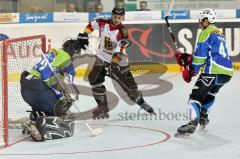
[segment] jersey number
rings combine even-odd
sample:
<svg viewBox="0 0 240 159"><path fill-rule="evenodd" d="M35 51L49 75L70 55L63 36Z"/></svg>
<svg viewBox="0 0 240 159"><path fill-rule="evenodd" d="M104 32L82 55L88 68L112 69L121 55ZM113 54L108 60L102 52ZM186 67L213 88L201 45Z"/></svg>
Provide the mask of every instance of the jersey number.
<svg viewBox="0 0 240 159"><path fill-rule="evenodd" d="M220 42L219 50L219 54L224 58L228 57L228 55L225 50L226 50L226 48L224 44L224 42Z"/></svg>

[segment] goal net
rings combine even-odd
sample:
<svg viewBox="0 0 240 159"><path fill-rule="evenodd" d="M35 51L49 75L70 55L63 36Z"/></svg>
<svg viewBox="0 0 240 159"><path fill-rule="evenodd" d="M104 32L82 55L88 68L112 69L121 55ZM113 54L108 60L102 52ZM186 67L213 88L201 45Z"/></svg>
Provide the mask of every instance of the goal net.
<svg viewBox="0 0 240 159"><path fill-rule="evenodd" d="M30 106L24 102L21 96L20 87L20 76L22 71L26 70L30 71L33 65L37 63L40 59L41 54L36 50L40 47L44 53L46 50L46 40L44 35L35 35L31 36L11 39L6 40L0 43L0 58L1 62L0 71L1 76L0 81L1 82L0 89L1 90L0 99L1 106L0 107L0 147L10 145L20 140L22 136L21 130L17 130L18 127L24 119L28 118L29 114L25 110L31 110Z"/></svg>

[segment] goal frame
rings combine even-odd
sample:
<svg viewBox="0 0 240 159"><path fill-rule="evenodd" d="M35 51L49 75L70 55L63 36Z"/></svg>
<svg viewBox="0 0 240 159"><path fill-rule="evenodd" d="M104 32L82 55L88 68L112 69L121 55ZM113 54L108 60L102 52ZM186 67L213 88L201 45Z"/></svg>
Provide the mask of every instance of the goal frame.
<svg viewBox="0 0 240 159"><path fill-rule="evenodd" d="M42 34L40 35L27 36L25 37L15 38L4 40L2 44L2 84L2 113L1 111L2 115L3 136L3 140L4 144L2 146L0 142L0 148L1 146L5 147L9 146L9 142L8 140L9 136L8 123L8 100L9 102L8 95L8 53L7 55L8 51L7 50L9 46L12 42L16 42L34 39L41 39L41 43L42 51L45 52L46 50L46 36Z"/></svg>

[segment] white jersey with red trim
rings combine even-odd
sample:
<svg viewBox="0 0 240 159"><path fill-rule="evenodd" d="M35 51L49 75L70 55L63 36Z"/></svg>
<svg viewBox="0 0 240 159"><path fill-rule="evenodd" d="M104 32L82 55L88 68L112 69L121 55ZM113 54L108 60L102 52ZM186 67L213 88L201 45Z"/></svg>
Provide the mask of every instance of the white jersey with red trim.
<svg viewBox="0 0 240 159"><path fill-rule="evenodd" d="M119 25L115 27L112 24L112 20L100 19L95 19L91 21L85 29L85 32L91 33L93 30L98 30L99 32L100 38L100 42L98 51L96 55L98 57L104 61L108 62L110 63L112 59L112 55L115 53L124 52L127 39L127 33L125 29L122 24Z"/></svg>

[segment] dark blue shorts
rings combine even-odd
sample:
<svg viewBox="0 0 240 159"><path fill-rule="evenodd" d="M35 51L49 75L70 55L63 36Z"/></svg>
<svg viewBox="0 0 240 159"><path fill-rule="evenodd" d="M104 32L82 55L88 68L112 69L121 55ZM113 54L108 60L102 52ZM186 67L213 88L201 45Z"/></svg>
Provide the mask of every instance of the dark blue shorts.
<svg viewBox="0 0 240 159"><path fill-rule="evenodd" d="M21 94L25 102L29 104L32 108L32 110L37 111L43 111L46 115L50 116L54 116L55 114L55 107L58 100L54 91L50 88L42 81L39 79L35 77L32 77L30 80L26 79L27 75L29 75L29 73L25 71L21 74L21 81L20 79L21 89Z"/></svg>

